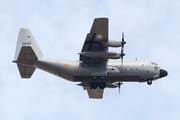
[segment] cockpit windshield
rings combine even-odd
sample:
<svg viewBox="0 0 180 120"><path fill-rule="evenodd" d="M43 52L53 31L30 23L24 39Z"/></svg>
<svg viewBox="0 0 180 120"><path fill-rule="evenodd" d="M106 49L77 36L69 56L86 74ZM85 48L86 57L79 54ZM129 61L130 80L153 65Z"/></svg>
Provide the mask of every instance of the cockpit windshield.
<svg viewBox="0 0 180 120"><path fill-rule="evenodd" d="M157 66L159 65L154 62L151 62L152 65L157 65Z"/></svg>
<svg viewBox="0 0 180 120"><path fill-rule="evenodd" d="M159 68L158 64L154 63L156 62L151 62L152 66L153 64L154 66L155 71L159 71L160 68Z"/></svg>

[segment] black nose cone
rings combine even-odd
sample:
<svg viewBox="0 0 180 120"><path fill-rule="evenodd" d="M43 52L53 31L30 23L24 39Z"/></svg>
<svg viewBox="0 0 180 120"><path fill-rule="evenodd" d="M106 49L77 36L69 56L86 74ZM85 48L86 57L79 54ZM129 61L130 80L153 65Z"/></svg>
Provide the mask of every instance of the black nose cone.
<svg viewBox="0 0 180 120"><path fill-rule="evenodd" d="M167 76L167 74L168 74L166 70L160 69L160 78Z"/></svg>

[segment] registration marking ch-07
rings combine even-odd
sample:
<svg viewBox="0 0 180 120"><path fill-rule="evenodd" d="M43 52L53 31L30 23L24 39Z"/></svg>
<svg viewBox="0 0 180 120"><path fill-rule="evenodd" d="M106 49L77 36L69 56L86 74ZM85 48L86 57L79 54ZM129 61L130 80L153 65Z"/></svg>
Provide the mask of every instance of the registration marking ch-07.
<svg viewBox="0 0 180 120"><path fill-rule="evenodd" d="M31 42L22 42L22 45L31 45Z"/></svg>

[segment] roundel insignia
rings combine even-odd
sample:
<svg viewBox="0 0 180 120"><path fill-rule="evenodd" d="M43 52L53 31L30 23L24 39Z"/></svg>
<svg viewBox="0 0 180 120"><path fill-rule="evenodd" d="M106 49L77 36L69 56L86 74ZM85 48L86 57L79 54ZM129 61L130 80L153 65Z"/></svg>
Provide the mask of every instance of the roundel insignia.
<svg viewBox="0 0 180 120"><path fill-rule="evenodd" d="M67 67L70 65L67 63L65 63L64 66Z"/></svg>

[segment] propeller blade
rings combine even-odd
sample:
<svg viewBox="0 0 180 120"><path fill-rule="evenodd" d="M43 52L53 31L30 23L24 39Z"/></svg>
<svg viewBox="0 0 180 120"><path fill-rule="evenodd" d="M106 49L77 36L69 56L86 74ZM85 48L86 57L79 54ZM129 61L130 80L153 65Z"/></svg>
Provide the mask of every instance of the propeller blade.
<svg viewBox="0 0 180 120"><path fill-rule="evenodd" d="M121 59L121 74L122 76L123 66L123 56Z"/></svg>
<svg viewBox="0 0 180 120"><path fill-rule="evenodd" d="M123 45L127 43L124 41L124 32L122 32L122 44L123 48L125 46Z"/></svg>
<svg viewBox="0 0 180 120"><path fill-rule="evenodd" d="M121 58L121 76L122 74L123 62L123 56L125 56L124 51L124 44L126 44L126 42L124 40L124 32L122 32L122 36L121 49L121 56L120 54Z"/></svg>
<svg viewBox="0 0 180 120"><path fill-rule="evenodd" d="M120 82L118 82L119 93L120 95Z"/></svg>
<svg viewBox="0 0 180 120"><path fill-rule="evenodd" d="M120 95L120 86L123 84L119 82L118 82L119 93Z"/></svg>

